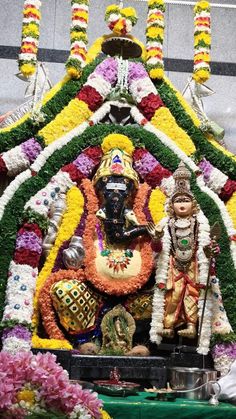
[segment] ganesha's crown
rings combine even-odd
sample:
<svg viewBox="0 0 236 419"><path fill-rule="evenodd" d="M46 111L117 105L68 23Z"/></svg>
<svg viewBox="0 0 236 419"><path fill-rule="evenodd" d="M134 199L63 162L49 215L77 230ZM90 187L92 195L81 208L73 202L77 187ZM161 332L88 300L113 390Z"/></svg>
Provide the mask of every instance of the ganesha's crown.
<svg viewBox="0 0 236 419"><path fill-rule="evenodd" d="M130 179L134 181L135 186L138 187L139 183L138 175L133 168L132 165L133 160L131 156L124 151L118 148L115 148L105 153L103 157L100 165L93 179L94 184L96 184L100 178L107 176L123 176Z"/></svg>

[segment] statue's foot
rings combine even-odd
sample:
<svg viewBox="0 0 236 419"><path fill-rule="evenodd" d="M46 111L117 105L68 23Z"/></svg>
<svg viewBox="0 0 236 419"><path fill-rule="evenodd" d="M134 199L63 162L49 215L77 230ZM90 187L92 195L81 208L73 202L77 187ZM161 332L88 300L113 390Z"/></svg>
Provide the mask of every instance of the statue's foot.
<svg viewBox="0 0 236 419"><path fill-rule="evenodd" d="M162 337L171 338L175 337L174 336L174 330L170 328L165 328L167 329L163 329L162 334L161 332Z"/></svg>
<svg viewBox="0 0 236 419"><path fill-rule="evenodd" d="M197 333L196 328L197 327L193 324L189 324L188 323L187 328L183 329L178 331L178 335L184 337L191 339L193 339L195 338Z"/></svg>

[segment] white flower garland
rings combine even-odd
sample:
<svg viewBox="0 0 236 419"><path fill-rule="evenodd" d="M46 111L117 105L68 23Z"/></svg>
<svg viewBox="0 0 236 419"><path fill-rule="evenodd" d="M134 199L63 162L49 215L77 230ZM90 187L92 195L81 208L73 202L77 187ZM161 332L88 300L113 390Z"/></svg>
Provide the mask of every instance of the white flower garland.
<svg viewBox="0 0 236 419"><path fill-rule="evenodd" d="M5 163L8 173L7 171L8 176L14 176L26 169L30 166L30 162L29 161L25 156L22 150L21 146L17 146L12 149L2 154L2 158Z"/></svg>
<svg viewBox="0 0 236 419"><path fill-rule="evenodd" d="M31 325L31 319L33 311L33 298L37 274L38 274L38 269L25 264L17 264L12 260L9 267L9 275L7 285L6 293L5 306L3 316L3 321L13 320L18 322L21 324L25 322Z"/></svg>
<svg viewBox="0 0 236 419"><path fill-rule="evenodd" d="M14 355L20 352L30 352L31 348L31 341L27 341L23 339L15 337L10 337L5 339L4 338L3 347L2 351L8 352Z"/></svg>
<svg viewBox="0 0 236 419"><path fill-rule="evenodd" d="M209 180L206 183L207 186L212 190L218 194L222 191L221 190L224 186L228 179L228 176L226 175L218 169L214 167L212 171L211 172Z"/></svg>
<svg viewBox="0 0 236 419"><path fill-rule="evenodd" d="M1 220L5 210L6 205L7 205L14 195L15 193L22 184L31 177L31 172L28 168L27 170L18 175L10 184L5 190L1 198L0 199L0 220Z"/></svg>

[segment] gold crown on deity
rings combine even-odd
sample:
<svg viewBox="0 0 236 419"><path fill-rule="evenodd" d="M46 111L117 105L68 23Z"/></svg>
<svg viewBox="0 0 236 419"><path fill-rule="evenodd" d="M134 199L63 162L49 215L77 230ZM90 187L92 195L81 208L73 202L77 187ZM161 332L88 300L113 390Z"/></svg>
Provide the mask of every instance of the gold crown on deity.
<svg viewBox="0 0 236 419"><path fill-rule="evenodd" d="M173 172L173 177L175 181L175 185L174 190L171 196L171 200L173 201L177 196L182 195L187 195L193 199L193 195L191 191L190 186L191 173L182 161L181 160L178 167L174 173Z"/></svg>
<svg viewBox="0 0 236 419"><path fill-rule="evenodd" d="M138 175L132 166L133 160L129 154L119 148L115 148L105 153L101 161L101 163L93 179L93 183L96 184L100 178L108 176L122 176L127 178L133 180L136 188L138 188L139 182Z"/></svg>

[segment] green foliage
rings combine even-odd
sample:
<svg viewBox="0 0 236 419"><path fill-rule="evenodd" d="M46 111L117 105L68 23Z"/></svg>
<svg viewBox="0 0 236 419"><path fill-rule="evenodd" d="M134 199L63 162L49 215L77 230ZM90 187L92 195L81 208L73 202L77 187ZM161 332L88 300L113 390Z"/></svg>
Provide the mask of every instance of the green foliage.
<svg viewBox="0 0 236 419"><path fill-rule="evenodd" d="M235 343L236 341L236 333L232 332L224 335L218 334L213 334L211 338L211 347L213 347L217 344L222 343L228 344Z"/></svg>
<svg viewBox="0 0 236 419"><path fill-rule="evenodd" d="M174 90L164 81L160 82L156 82L156 88L157 88L162 100L169 109L174 117L179 126L189 135L198 151L216 167L227 175L228 175L230 179L236 180L236 163L233 159L228 156L224 155L221 151L215 148L206 138L203 134L200 129L195 126L191 118L187 113L179 101Z"/></svg>

